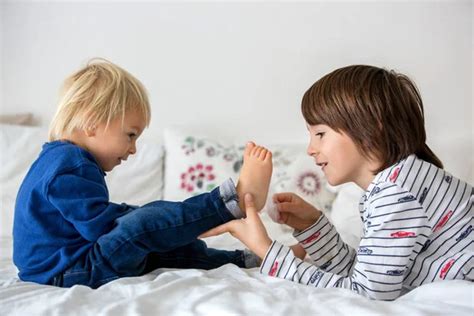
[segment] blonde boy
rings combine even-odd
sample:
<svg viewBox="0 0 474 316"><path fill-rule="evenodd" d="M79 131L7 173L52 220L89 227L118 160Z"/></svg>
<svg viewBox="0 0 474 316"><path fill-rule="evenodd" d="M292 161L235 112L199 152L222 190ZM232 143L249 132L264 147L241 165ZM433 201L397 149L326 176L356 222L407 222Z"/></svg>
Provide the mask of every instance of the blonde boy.
<svg viewBox="0 0 474 316"><path fill-rule="evenodd" d="M50 127L49 142L44 144L42 151L31 167L19 190L16 203L14 225L14 262L19 270L19 277L23 280L65 287L80 284L95 288L117 278L141 275L159 267L211 269L231 262L241 267L251 267L256 265L256 257L248 251L225 251L208 248L197 236L216 226L244 215L239 198L247 191L258 197L257 204L261 209L265 200L272 171L271 152L250 142L244 151L244 162L237 188L230 179L211 192L199 195L181 202L155 201L139 207L109 202L108 190L104 178L106 174L137 151L136 141L150 122L151 110L146 92L142 84L125 70L106 60L97 59L91 61L87 66L67 78L57 112Z"/></svg>

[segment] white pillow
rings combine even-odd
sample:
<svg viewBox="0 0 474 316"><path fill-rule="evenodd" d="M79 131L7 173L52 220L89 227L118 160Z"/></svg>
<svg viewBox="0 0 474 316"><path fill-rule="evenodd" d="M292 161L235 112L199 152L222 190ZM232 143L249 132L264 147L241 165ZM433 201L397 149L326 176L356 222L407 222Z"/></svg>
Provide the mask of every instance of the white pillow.
<svg viewBox="0 0 474 316"><path fill-rule="evenodd" d="M1 150L0 155L0 209L1 213L0 220L0 236L4 237L12 235L13 219L16 196L23 180L33 161L37 158L42 146L47 140L47 129L39 127L29 127L14 125L6 125L0 124L0 146Z"/></svg>
<svg viewBox="0 0 474 316"><path fill-rule="evenodd" d="M34 118L32 113L16 113L14 114L0 114L0 124L21 125L23 125L32 126L34 122Z"/></svg>
<svg viewBox="0 0 474 316"><path fill-rule="evenodd" d="M164 153L162 145L147 141L137 142L137 153L129 157L127 161L116 167L112 171L108 173L105 179L108 187L111 201L118 203L125 203L140 206L153 201L163 199L163 192L164 182L163 175Z"/></svg>
<svg viewBox="0 0 474 316"><path fill-rule="evenodd" d="M359 208L359 202L361 197L364 192L362 189L353 183L348 183L343 185L336 187L338 192L337 196L333 203L331 212L327 215L329 220L333 223L343 240L353 248L357 250L363 230L363 225L360 217Z"/></svg>

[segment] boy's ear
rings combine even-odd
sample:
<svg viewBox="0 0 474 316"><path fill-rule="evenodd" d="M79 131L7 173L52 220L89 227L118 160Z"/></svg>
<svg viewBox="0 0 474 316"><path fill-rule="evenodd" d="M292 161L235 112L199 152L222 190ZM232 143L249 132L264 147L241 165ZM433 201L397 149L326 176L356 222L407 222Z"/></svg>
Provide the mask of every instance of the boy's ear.
<svg viewBox="0 0 474 316"><path fill-rule="evenodd" d="M92 137L96 135L96 126L94 125L91 126L84 129L84 132L87 137Z"/></svg>

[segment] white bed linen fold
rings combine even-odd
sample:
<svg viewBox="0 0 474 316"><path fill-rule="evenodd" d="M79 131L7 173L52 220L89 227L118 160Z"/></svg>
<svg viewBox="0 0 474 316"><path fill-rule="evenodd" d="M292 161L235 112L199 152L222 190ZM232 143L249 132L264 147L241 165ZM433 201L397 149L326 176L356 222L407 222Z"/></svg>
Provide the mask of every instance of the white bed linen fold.
<svg viewBox="0 0 474 316"><path fill-rule="evenodd" d="M160 269L141 277L119 279L94 290L84 286L76 286L66 289L19 281L16 275L16 270L11 261L11 238L1 238L0 242L1 248L0 271L0 314L5 315L161 315L331 315L339 314L350 315L472 315L474 311L474 284L467 281L445 281L422 286L392 302L372 301L344 289L317 289L259 274L258 269L242 269L230 264L208 271L193 269L184 270Z"/></svg>

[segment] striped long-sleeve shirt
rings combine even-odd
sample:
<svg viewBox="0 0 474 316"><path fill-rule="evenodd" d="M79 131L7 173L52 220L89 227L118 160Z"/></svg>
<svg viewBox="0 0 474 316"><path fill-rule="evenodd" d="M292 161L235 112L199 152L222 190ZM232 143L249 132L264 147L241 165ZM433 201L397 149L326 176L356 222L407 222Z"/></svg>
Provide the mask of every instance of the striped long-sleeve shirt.
<svg viewBox="0 0 474 316"><path fill-rule="evenodd" d="M452 176L441 169L412 155L407 158L377 174L360 201L359 207L364 230L358 250L354 250L344 243L332 224L323 215L307 230L293 233L312 260L312 263L295 258L290 248L274 241L264 259L260 268L261 273L286 279L311 286L324 288L329 287L346 288L369 298L383 300L393 300L408 291L422 284L450 279L474 280L474 250L472 234L473 226L473 188L468 184Z"/></svg>

